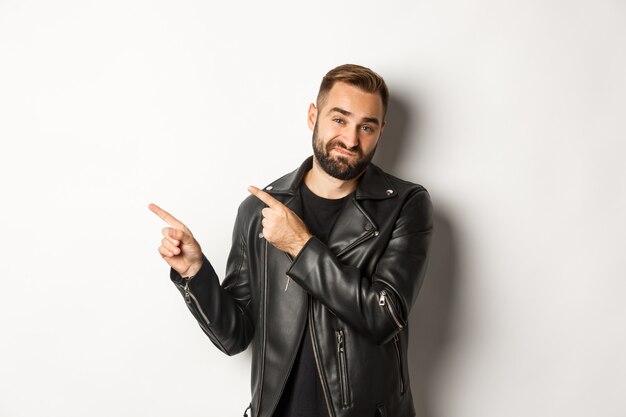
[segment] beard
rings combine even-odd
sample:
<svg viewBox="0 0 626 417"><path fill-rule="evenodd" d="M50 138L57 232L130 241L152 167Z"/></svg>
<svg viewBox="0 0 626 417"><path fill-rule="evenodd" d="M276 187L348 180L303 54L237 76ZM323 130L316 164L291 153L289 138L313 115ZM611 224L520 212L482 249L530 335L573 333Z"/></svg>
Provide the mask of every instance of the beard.
<svg viewBox="0 0 626 417"><path fill-rule="evenodd" d="M349 149L344 143L337 139L330 140L324 147L321 140L318 136L317 120L312 137L314 155L320 166L327 174L337 179L346 181L351 180L359 176L366 168L374 156L377 147L374 147L369 153L364 154L358 146ZM333 157L329 154L333 148L342 148L350 151L356 154L356 159L351 162L351 159L341 156Z"/></svg>

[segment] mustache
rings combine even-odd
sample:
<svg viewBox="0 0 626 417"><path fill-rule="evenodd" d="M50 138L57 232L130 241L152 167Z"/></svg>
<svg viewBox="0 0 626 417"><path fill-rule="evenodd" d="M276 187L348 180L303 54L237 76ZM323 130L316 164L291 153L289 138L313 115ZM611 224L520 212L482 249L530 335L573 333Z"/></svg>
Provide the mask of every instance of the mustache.
<svg viewBox="0 0 626 417"><path fill-rule="evenodd" d="M354 147L349 147L338 139L334 139L329 141L326 145L326 152L328 153L334 148L341 148L355 153L358 155L362 155L362 153L358 145L352 146Z"/></svg>

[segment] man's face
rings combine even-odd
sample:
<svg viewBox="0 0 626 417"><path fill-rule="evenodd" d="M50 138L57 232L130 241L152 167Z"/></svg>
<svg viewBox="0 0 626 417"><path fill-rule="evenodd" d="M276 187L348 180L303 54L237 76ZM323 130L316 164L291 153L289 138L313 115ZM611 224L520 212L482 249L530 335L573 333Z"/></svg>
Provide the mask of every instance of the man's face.
<svg viewBox="0 0 626 417"><path fill-rule="evenodd" d="M313 131L313 144L314 156L322 169L331 176L341 180L350 180L355 178L363 172L374 155L378 141L384 128L382 99L378 93L369 93L346 83L336 82L317 109L312 103L309 108L308 119L309 126Z"/></svg>

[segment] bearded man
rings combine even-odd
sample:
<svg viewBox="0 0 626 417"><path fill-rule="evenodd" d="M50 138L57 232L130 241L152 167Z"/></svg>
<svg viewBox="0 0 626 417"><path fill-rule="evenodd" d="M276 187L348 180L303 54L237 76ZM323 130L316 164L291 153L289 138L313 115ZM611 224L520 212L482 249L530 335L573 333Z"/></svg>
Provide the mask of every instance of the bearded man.
<svg viewBox="0 0 626 417"><path fill-rule="evenodd" d="M325 74L315 104L309 105L307 122L313 133L313 154L299 168L261 189L249 186L250 196L239 205L225 278L222 284L188 227L154 204L148 206L167 223L158 252L171 267L171 277L203 331L220 350L231 356L252 345L251 412L253 417L347 417L380 416L409 417L415 415L407 367L408 317L424 278L432 229L432 208L428 193L422 186L393 177L370 163L385 127L388 93L384 80L372 70L358 65L342 65Z"/></svg>

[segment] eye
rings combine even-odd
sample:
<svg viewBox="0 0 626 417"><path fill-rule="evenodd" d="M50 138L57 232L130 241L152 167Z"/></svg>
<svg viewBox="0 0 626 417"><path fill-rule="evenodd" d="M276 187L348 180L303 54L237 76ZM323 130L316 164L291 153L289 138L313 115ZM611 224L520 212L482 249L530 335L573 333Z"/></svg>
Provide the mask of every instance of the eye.
<svg viewBox="0 0 626 417"><path fill-rule="evenodd" d="M373 128L367 125L361 127L362 130L368 133L372 133L374 130Z"/></svg>
<svg viewBox="0 0 626 417"><path fill-rule="evenodd" d="M333 122L340 124L344 124L344 120L340 118L336 118L332 120L335 121Z"/></svg>

